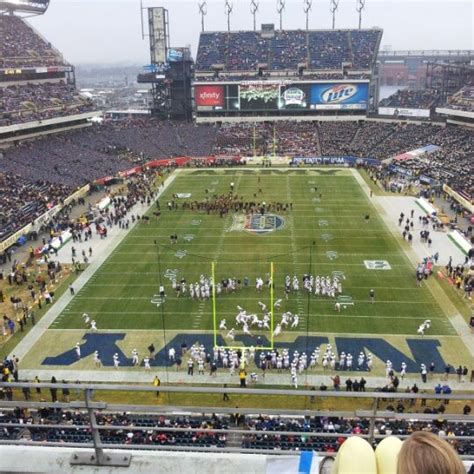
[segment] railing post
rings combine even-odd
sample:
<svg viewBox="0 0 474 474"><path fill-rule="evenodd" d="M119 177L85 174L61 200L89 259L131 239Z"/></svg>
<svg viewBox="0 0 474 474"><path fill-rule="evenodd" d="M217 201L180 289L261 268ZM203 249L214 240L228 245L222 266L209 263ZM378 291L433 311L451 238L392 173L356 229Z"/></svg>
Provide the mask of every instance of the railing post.
<svg viewBox="0 0 474 474"><path fill-rule="evenodd" d="M131 459L131 454L122 454L112 453L106 454L102 448L99 428L94 410L91 406L92 398L92 389L86 388L88 389L84 389L84 396L86 408L89 418L89 427L91 431L92 439L94 447L95 455L91 455L81 452L73 453L70 462L71 465L89 465L104 466L127 467L130 465Z"/></svg>
<svg viewBox="0 0 474 474"><path fill-rule="evenodd" d="M86 407L88 413L93 444L96 455L96 464L101 466L104 459L104 453L100 445L101 444L100 433L98 429L97 421L94 410L90 407L90 403L92 398L92 389L84 389L84 395Z"/></svg>
<svg viewBox="0 0 474 474"><path fill-rule="evenodd" d="M371 445L372 447L374 443L375 420L377 414L378 404L378 403L379 398L373 397L372 413L369 424L369 441Z"/></svg>

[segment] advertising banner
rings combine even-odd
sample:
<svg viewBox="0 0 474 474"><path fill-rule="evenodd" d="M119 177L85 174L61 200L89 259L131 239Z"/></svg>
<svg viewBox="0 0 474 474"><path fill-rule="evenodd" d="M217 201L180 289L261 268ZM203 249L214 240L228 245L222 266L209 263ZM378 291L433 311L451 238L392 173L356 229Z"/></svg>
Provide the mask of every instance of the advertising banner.
<svg viewBox="0 0 474 474"><path fill-rule="evenodd" d="M460 194L446 184L443 184L443 191L452 197L460 204L471 213L474 214L474 204L467 196L465 197Z"/></svg>
<svg viewBox="0 0 474 474"><path fill-rule="evenodd" d="M377 165L381 164L379 160L371 158L362 158L350 156L344 156L342 157L294 157L291 161L290 165L297 165L301 164L312 165L353 165L358 164Z"/></svg>
<svg viewBox="0 0 474 474"><path fill-rule="evenodd" d="M430 109L415 109L407 108L385 107L378 107L378 111L380 115L399 116L413 117L424 118L430 118Z"/></svg>
<svg viewBox="0 0 474 474"><path fill-rule="evenodd" d="M311 109L321 110L342 109L366 109L368 100L368 83L346 83L342 84L334 83L320 83L311 85L311 92L310 105Z"/></svg>
<svg viewBox="0 0 474 474"><path fill-rule="evenodd" d="M240 106L241 110L276 110L278 107L278 103L280 95L280 84L272 82L260 81L258 82L243 82L240 86Z"/></svg>
<svg viewBox="0 0 474 474"><path fill-rule="evenodd" d="M278 104L278 108L281 110L290 110L307 109L309 106L310 86L306 84L293 84L289 85L285 85L280 87L280 94Z"/></svg>
<svg viewBox="0 0 474 474"><path fill-rule="evenodd" d="M198 108L201 107L212 109L215 108L222 109L224 106L224 87L221 85L199 85L195 87L195 103Z"/></svg>

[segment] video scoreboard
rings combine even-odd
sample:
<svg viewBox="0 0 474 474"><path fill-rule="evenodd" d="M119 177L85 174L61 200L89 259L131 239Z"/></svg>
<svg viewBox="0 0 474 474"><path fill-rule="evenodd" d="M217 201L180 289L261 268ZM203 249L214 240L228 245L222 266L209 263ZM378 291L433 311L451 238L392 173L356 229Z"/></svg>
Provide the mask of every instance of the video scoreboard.
<svg viewBox="0 0 474 474"><path fill-rule="evenodd" d="M266 80L260 81L224 82L215 83L209 82L194 82L194 100L196 113L204 115L208 113L217 114L221 112L227 115L248 112L260 112L265 113L286 111L297 112L350 110L363 111L367 110L369 95L369 81L334 81L330 82L322 81L277 81Z"/></svg>

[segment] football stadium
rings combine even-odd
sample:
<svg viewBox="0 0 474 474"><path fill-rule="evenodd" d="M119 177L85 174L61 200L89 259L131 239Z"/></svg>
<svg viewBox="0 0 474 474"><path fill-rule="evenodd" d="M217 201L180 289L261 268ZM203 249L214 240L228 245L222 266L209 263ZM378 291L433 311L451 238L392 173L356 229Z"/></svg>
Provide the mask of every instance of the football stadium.
<svg viewBox="0 0 474 474"><path fill-rule="evenodd" d="M127 80L114 91L80 87L82 69L70 63L41 31L41 20L55 14L52 0L0 0L0 311L3 317L0 341L0 472L121 472L260 473L474 473L474 306L474 50L396 50L382 46L393 25L363 28L366 2L359 0L351 7L355 27L338 28L339 0L328 1L329 25L316 20L321 3L274 1L271 17L263 18L269 2L186 2L201 32L193 39L192 27L184 36L197 47L172 45L173 15L180 16L179 7L139 5L141 32L149 64L138 68L131 88ZM293 29L283 27L296 8L305 22ZM238 14L254 28L236 29L232 24Z"/></svg>

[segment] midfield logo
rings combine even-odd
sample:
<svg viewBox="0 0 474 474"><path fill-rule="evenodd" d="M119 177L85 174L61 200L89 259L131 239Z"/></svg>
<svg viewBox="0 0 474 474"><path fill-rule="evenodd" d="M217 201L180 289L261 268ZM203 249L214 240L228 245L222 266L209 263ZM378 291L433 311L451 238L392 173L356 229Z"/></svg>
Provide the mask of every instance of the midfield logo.
<svg viewBox="0 0 474 474"><path fill-rule="evenodd" d="M195 237L195 235L193 234L185 234L183 237L184 240L188 242L191 242Z"/></svg>
<svg viewBox="0 0 474 474"><path fill-rule="evenodd" d="M261 214L250 214L245 216L239 215L234 215L232 225L227 230L228 232L235 231L244 231L259 235L273 232L281 229L284 227L285 221L283 217L275 214L266 214L262 216Z"/></svg>
<svg viewBox="0 0 474 474"><path fill-rule="evenodd" d="M326 242L331 240L335 237L331 234L329 233L325 233L321 235L321 237L325 242L326 240Z"/></svg>

